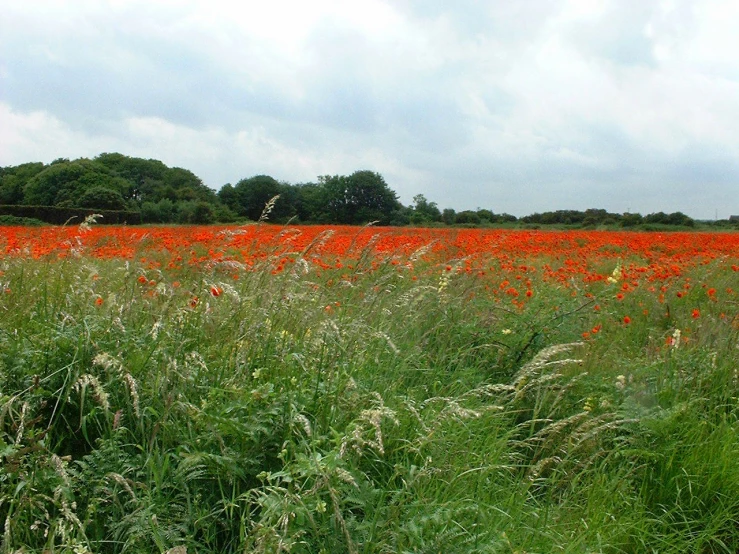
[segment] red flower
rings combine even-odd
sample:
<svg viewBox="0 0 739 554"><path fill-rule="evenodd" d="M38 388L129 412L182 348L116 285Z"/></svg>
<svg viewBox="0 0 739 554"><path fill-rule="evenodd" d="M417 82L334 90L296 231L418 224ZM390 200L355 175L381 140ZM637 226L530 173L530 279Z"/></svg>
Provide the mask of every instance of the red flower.
<svg viewBox="0 0 739 554"><path fill-rule="evenodd" d="M216 297L220 296L223 292L223 288L213 285L210 288L210 292L212 296Z"/></svg>
<svg viewBox="0 0 739 554"><path fill-rule="evenodd" d="M630 324L631 320L631 319L628 315L623 317L623 323L627 325Z"/></svg>
<svg viewBox="0 0 739 554"><path fill-rule="evenodd" d="M692 314L692 318L695 319L699 318L700 316L700 311L697 309L693 309Z"/></svg>

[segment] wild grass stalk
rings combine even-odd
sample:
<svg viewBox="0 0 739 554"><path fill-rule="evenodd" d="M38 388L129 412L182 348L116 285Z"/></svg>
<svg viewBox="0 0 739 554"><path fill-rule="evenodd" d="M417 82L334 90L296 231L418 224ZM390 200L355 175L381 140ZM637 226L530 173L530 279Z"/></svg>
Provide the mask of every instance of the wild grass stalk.
<svg viewBox="0 0 739 554"><path fill-rule="evenodd" d="M275 252L250 267L224 260L198 268L170 269L153 254L145 260L94 260L83 253L63 260L3 259L0 272L12 293L0 297L0 522L3 526L2 552L186 552L608 552L736 552L739 548L739 402L736 354L739 336L731 305L710 300L670 305L636 293L621 301L608 282L568 287L533 277L536 292L524 309L488 293L460 259L441 266L424 260L425 253L375 262L372 241L362 250L352 243L354 269L315 264L310 256L321 249L321 238L297 251L276 242ZM695 282L713 271L733 287L732 276L708 264L694 271Z"/></svg>

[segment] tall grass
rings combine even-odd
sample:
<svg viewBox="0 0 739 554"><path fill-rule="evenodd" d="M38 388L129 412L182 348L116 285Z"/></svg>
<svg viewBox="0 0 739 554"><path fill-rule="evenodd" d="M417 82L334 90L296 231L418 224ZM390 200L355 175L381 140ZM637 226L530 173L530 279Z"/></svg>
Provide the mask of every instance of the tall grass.
<svg viewBox="0 0 739 554"><path fill-rule="evenodd" d="M82 253L61 261L2 259L0 314L0 514L3 552L293 552L297 553L484 552L739 552L738 334L733 305L706 302L697 321L675 309L668 316L652 295L634 293L625 304L614 301L604 282L591 285L592 299L541 281L525 311L510 307L484 292L476 276L419 262L415 280L402 263L370 264L370 249L348 276L346 270L317 270L296 251L285 271L273 275L268 264L246 271L229 262L174 272L148 262L89 259ZM600 332L583 340L582 332L607 320ZM644 310L649 313L625 325L622 316ZM730 287L732 273L712 276Z"/></svg>

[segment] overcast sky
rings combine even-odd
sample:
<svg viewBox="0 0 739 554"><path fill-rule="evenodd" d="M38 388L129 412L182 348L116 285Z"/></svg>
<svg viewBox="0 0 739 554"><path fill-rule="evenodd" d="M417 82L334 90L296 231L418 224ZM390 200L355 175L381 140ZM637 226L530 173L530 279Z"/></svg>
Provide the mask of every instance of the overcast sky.
<svg viewBox="0 0 739 554"><path fill-rule="evenodd" d="M738 0L259 0L165 0L0 0L0 166L118 152L190 169L213 189L261 173L292 183L315 181L317 176L369 169L379 172L407 206L419 192L443 208L468 209L486 208L519 216L548 210L602 208L617 212L681 211L701 220L739 214L739 6Z"/></svg>

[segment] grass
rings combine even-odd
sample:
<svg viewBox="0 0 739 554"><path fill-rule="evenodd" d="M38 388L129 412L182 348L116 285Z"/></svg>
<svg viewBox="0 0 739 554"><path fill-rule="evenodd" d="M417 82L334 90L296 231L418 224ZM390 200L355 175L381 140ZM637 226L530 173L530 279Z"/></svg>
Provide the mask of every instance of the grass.
<svg viewBox="0 0 739 554"><path fill-rule="evenodd" d="M589 284L589 297L551 283L535 282L536 294L524 310L514 309L485 292L476 276L429 264L413 280L402 264L358 265L347 280L342 269L317 271L299 260L275 276L266 265L242 272L227 263L172 271L136 261L91 259L82 255L61 260L3 259L0 266L0 356L0 520L3 536L0 552L259 552L332 553L739 552L739 416L736 305L719 301L700 304L700 318L674 307L668 315L653 294L637 291L618 303L605 282ZM691 270L694 283L710 276L716 288L736 286L736 273L722 272L715 261ZM605 321L609 324L585 339L581 333Z"/></svg>

